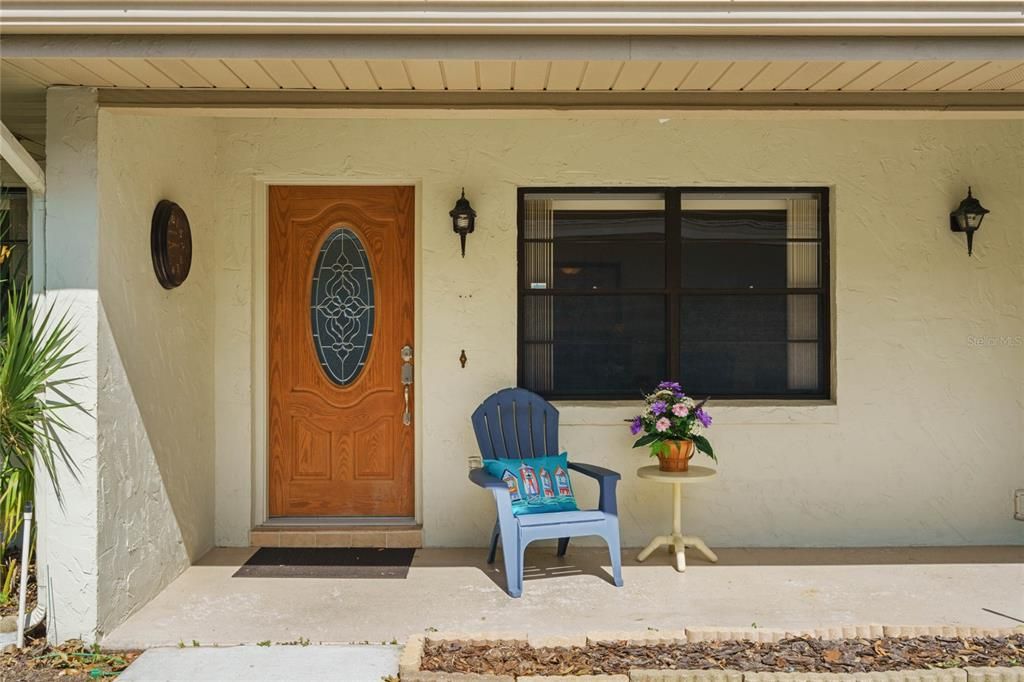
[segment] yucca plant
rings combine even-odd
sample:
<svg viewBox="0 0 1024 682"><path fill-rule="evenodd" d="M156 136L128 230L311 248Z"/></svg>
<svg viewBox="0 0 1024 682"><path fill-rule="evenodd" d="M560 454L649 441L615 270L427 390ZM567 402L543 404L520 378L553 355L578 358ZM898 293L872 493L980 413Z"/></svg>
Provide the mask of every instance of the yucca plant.
<svg viewBox="0 0 1024 682"><path fill-rule="evenodd" d="M56 316L52 306L37 310L30 287L27 283L9 290L7 311L0 330L0 489L0 517L4 549L16 537L21 527L25 503L33 499L37 463L45 468L59 502L64 503L58 477L58 468L65 468L77 477L78 468L59 435L70 429L63 416L67 409L82 409L80 404L67 396L63 389L77 380L57 376L74 364L78 349L73 348L73 330L66 315ZM4 576L0 590L13 582ZM17 569L12 559L5 568L11 571ZM0 603L9 596L0 592Z"/></svg>
<svg viewBox="0 0 1024 682"><path fill-rule="evenodd" d="M15 586L14 575L18 568L16 557L6 557L7 551L21 529L25 504L33 499L36 477L36 466L41 465L47 471L59 503L64 504L58 478L58 468L65 468L77 477L78 468L59 435L70 428L62 415L69 409L83 409L80 404L67 396L64 389L77 380L60 375L76 362L77 349L73 347L73 330L66 315L57 315L52 306L37 308L29 281L19 283L6 280L0 290L5 293L0 320L0 535L0 558L3 562L0 572L0 603L6 602ZM0 211L0 236L6 233L7 211ZM0 248L0 267L11 255L10 248Z"/></svg>

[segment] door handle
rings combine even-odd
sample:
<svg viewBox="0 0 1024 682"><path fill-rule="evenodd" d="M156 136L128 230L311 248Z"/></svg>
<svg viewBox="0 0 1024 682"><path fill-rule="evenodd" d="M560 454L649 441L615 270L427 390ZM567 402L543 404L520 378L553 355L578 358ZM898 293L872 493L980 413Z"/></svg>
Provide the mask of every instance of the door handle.
<svg viewBox="0 0 1024 682"><path fill-rule="evenodd" d="M413 351L411 345L404 345L400 353L403 362L401 370L401 382L403 386L404 401L403 424L407 426L411 424L411 415L409 407L410 392L410 388L413 382L413 367L411 362L413 357Z"/></svg>

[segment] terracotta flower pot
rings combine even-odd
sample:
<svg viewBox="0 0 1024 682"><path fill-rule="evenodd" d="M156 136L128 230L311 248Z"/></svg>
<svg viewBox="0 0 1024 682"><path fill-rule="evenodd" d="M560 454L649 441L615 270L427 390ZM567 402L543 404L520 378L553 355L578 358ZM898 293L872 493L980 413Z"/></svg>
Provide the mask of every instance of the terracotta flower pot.
<svg viewBox="0 0 1024 682"><path fill-rule="evenodd" d="M693 457L695 450L695 446L692 440L685 439L677 441L666 441L667 451L659 455L659 470L669 472L683 472L688 471L688 466L689 460Z"/></svg>

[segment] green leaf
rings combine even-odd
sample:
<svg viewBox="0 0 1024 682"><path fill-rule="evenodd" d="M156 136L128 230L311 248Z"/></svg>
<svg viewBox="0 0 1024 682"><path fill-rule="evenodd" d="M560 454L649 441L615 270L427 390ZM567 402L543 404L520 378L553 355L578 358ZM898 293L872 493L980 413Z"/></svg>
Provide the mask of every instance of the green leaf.
<svg viewBox="0 0 1024 682"><path fill-rule="evenodd" d="M715 455L711 445L705 437L700 435L693 435L691 438L698 450L708 455L711 459L717 463L717 458Z"/></svg>
<svg viewBox="0 0 1024 682"><path fill-rule="evenodd" d="M668 453L669 447L667 443L659 438L657 441L651 444L651 456L661 456Z"/></svg>
<svg viewBox="0 0 1024 682"><path fill-rule="evenodd" d="M78 349L73 348L74 329L66 315L57 315L52 307L37 307L29 283L12 286L5 281L6 314L0 322L0 457L0 536L10 538L20 530L25 503L33 499L38 465L45 470L61 506L63 501L57 474L59 469L66 469L77 480L78 468L61 438L72 432L64 415L69 408L85 412L84 408L65 392L79 380L67 371L78 363Z"/></svg>
<svg viewBox="0 0 1024 682"><path fill-rule="evenodd" d="M638 439L633 446L635 448L643 447L649 445L654 442L661 439L660 434L646 434Z"/></svg>

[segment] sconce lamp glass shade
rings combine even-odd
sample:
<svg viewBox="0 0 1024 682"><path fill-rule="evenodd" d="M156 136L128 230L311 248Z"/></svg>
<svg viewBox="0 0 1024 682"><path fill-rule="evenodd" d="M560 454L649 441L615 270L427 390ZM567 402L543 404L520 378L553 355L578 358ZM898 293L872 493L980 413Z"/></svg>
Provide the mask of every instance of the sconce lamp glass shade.
<svg viewBox="0 0 1024 682"><path fill-rule="evenodd" d="M461 196L456 202L454 207L449 214L452 219L453 231L459 235L460 239L462 256L465 257L466 236L474 231L475 225L476 212L472 207L469 201L465 196L464 187Z"/></svg>
<svg viewBox="0 0 1024 682"><path fill-rule="evenodd" d="M972 256L974 232L978 230L984 218L990 211L982 206L979 200L973 197L971 188L969 187L967 197L961 201L959 205L950 215L950 227L953 232L965 232L967 237L968 253Z"/></svg>

